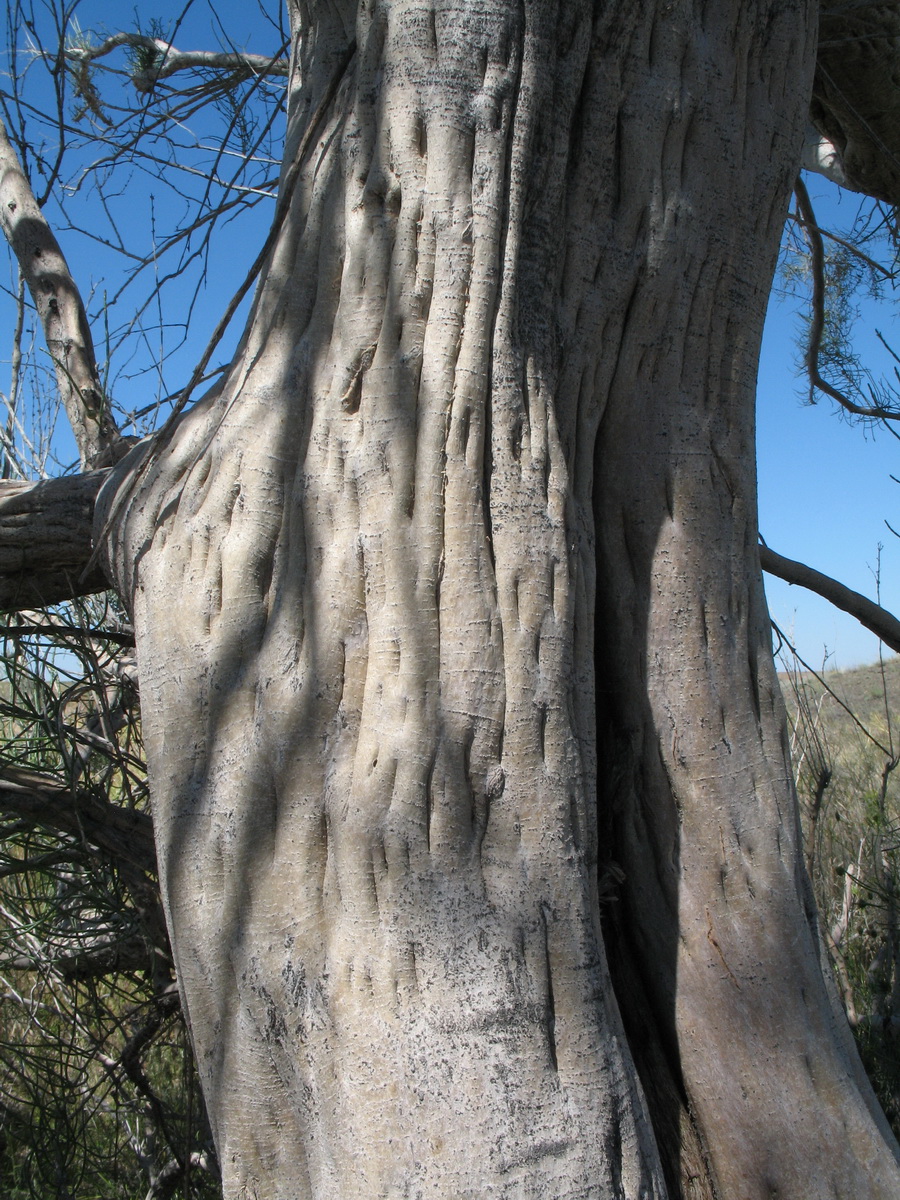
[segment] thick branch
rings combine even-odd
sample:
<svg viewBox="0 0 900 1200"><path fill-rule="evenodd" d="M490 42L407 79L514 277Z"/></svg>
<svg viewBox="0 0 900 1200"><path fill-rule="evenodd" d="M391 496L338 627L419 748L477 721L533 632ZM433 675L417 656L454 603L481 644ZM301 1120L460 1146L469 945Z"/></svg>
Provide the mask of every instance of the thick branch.
<svg viewBox="0 0 900 1200"><path fill-rule="evenodd" d="M51 965L66 979L72 981L98 979L108 975L131 971L152 969L154 949L143 939L132 935L119 938L113 936L91 943L81 944L76 941L69 947L46 947L41 955L20 955L0 961L0 971L39 971Z"/></svg>
<svg viewBox="0 0 900 1200"><path fill-rule="evenodd" d="M0 611L13 611L25 608L43 607L78 596L106 590L110 584L96 566L81 578L90 561L92 548L92 523L95 500L108 472L95 471L86 474L33 483L7 482L0 483Z"/></svg>
<svg viewBox="0 0 900 1200"><path fill-rule="evenodd" d="M148 968L155 952L169 961L170 953L158 888L156 882L157 864L151 815L117 805L85 790L76 790L40 772L11 765L0 767L0 815L12 816L57 835L70 838L74 844L114 864L129 890L145 936L103 937L60 946L49 955L69 978L88 978L130 968ZM34 964L24 958L3 963L8 968L31 969Z"/></svg>
<svg viewBox="0 0 900 1200"><path fill-rule="evenodd" d="M156 862L152 822L148 814L110 803L86 792L73 793L68 787L45 775L28 769L7 766L0 768L0 811L15 814L25 820L55 832L71 835L92 846L114 861L132 867L145 874L156 874Z"/></svg>
<svg viewBox="0 0 900 1200"><path fill-rule="evenodd" d="M81 297L56 238L43 215L4 127L0 120L0 223L15 255L38 312L55 371L60 395L78 445L82 465L89 468L108 464L120 457L125 446L108 408L98 374L91 335Z"/></svg>
<svg viewBox="0 0 900 1200"><path fill-rule="evenodd" d="M94 61L123 46L139 51L138 62L130 77L137 91L149 93L158 80L184 70L210 69L230 72L242 77L265 75L287 76L289 72L289 59L248 53L201 51L183 52L163 40L136 33L118 32L94 47L72 47L65 49L66 60L80 65L83 72Z"/></svg>
<svg viewBox="0 0 900 1200"><path fill-rule="evenodd" d="M855 618L894 651L900 653L900 621L894 615L877 604L828 576L806 565L781 556L764 545L759 545L760 561L763 570L782 579L789 584L801 586L818 594L831 603Z"/></svg>
<svg viewBox="0 0 900 1200"><path fill-rule="evenodd" d="M810 115L816 127L838 151L848 187L896 205L900 200L900 92L896 84L896 66L900 40L900 8L894 3L847 4L844 0L825 0L821 7L817 66Z"/></svg>

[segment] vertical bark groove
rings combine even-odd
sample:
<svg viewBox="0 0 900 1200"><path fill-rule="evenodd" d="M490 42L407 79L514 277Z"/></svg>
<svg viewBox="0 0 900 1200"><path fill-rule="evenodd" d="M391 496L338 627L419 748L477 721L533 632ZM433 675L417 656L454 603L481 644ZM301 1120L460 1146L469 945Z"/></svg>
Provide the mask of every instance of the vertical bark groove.
<svg viewBox="0 0 900 1200"><path fill-rule="evenodd" d="M359 49L303 169L230 379L185 417L115 524L110 557L135 615L162 878L180 977L230 1197L498 1196L648 1200L666 1195L658 1155L610 983L601 930L597 853L627 871L614 948L618 988L636 1047L644 1021L655 1030L642 1064L675 1195L796 1195L814 1167L762 1113L766 1101L743 1060L766 1058L785 1097L794 1093L798 1042L763 1035L785 993L766 984L802 931L811 989L813 968L784 764L772 755L775 730L746 715L745 693L774 694L763 651L758 683L746 676L763 628L755 565L750 370L803 110L784 101L785 80L808 76L811 42L803 4L592 6L579 0L485 0L485 4L369 0L358 8L295 8L305 62L292 99L287 147L295 145L354 35ZM858 1111L844 1180L858 1192L866 1167L896 1179ZM754 190L768 198L736 233L720 217ZM750 1048L727 1079L735 1028L747 1027ZM758 913L744 897L750 883L767 901ZM791 48L766 59L766 38Z"/></svg>

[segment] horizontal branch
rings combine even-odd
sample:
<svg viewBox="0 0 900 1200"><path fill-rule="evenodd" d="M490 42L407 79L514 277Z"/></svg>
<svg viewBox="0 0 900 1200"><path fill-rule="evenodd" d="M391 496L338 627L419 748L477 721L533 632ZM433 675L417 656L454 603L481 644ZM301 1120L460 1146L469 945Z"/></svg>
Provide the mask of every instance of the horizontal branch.
<svg viewBox="0 0 900 1200"><path fill-rule="evenodd" d="M0 612L43 607L79 596L108 590L109 583L98 567L92 567L84 579L82 575L91 560L93 514L96 497L109 472L103 470L33 483L8 481L0 483Z"/></svg>
<svg viewBox="0 0 900 1200"><path fill-rule="evenodd" d="M95 46L65 48L65 58L71 63L78 64L84 70L96 60L123 46L139 52L131 76L132 82L138 92L149 92L159 79L168 77L180 71L201 69L222 71L247 77L268 75L287 76L289 72L289 59L278 56L269 56L239 52L193 51L183 52L164 40L137 33L117 32Z"/></svg>
<svg viewBox="0 0 900 1200"><path fill-rule="evenodd" d="M111 936L101 941L81 943L74 939L70 946L47 945L39 955L20 955L0 960L0 971L16 972L20 971L37 972L52 967L68 981L83 981L131 971L152 971L155 951L143 938L130 934L119 938Z"/></svg>
<svg viewBox="0 0 900 1200"><path fill-rule="evenodd" d="M791 584L801 586L818 594L838 608L852 616L873 633L893 651L900 654L900 620L887 610L830 577L802 563L783 557L764 545L759 545L761 569Z"/></svg>
<svg viewBox="0 0 900 1200"><path fill-rule="evenodd" d="M75 792L57 780L40 772L21 767L1 766L0 771L0 813L13 814L25 821L57 833L71 836L93 847L117 863L127 864L145 874L156 875L156 861L152 822L149 814L117 805L84 791Z"/></svg>
<svg viewBox="0 0 900 1200"><path fill-rule="evenodd" d="M56 964L69 977L87 977L129 967L152 968L154 955L169 963L171 955L158 885L156 853L151 815L113 803L85 789L75 789L38 771L13 765L0 765L0 817L17 819L19 826L38 827L65 840L59 844L62 850L68 841L69 858L85 852L114 866L129 891L140 928L139 934L69 947L57 947L63 958Z"/></svg>

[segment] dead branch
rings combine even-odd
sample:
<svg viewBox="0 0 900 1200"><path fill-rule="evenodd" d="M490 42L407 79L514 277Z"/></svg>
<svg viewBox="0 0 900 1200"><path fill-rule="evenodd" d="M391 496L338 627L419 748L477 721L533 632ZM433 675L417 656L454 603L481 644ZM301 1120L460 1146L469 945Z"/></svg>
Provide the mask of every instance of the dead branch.
<svg viewBox="0 0 900 1200"><path fill-rule="evenodd" d="M787 583L801 586L818 594L843 611L854 617L894 651L900 653L900 621L889 611L830 577L802 563L783 557L764 545L759 545L760 563L763 570L782 579Z"/></svg>
<svg viewBox="0 0 900 1200"><path fill-rule="evenodd" d="M92 525L95 500L109 472L104 470L33 483L17 481L0 481L0 613L43 607L68 599L107 590L110 584L100 570L95 568L82 578L92 552Z"/></svg>
<svg viewBox="0 0 900 1200"><path fill-rule="evenodd" d="M56 238L43 215L6 132L5 125L0 120L0 224L18 262L40 318L63 404L78 445L82 464L86 468L112 464L127 448L111 415L98 375L92 339L81 297Z"/></svg>
<svg viewBox="0 0 900 1200"><path fill-rule="evenodd" d="M79 82L83 83L89 66L97 60L124 46L139 52L131 78L136 91L143 93L151 91L158 80L182 71L203 69L227 72L242 78L271 75L284 76L289 74L290 64L288 58L237 52L193 51L183 52L164 40L137 33L117 32L94 47L66 47L63 53L67 61L79 67Z"/></svg>

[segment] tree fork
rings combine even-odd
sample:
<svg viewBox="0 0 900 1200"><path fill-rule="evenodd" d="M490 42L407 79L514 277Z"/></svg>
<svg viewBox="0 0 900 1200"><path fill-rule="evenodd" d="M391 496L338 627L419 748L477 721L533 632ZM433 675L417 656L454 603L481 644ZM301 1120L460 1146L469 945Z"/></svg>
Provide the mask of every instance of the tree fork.
<svg viewBox="0 0 900 1200"><path fill-rule="evenodd" d="M671 1193L728 1199L896 1196L900 1183L896 1154L821 973L815 920L803 865L757 558L752 423L754 375L767 291L806 115L813 60L812 4L606 5L544 3L427 6L399 2L291 9L300 54L291 95L288 156L354 37L359 48L298 184L229 379L186 416L146 472L119 467L98 506L112 575L133 609L162 884L178 972L229 1197L467 1196L662 1197L659 1162L606 970L597 880L598 854L626 871L615 919L605 918L625 1021L643 1064Z"/></svg>

